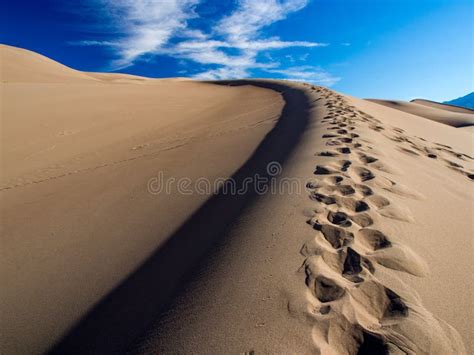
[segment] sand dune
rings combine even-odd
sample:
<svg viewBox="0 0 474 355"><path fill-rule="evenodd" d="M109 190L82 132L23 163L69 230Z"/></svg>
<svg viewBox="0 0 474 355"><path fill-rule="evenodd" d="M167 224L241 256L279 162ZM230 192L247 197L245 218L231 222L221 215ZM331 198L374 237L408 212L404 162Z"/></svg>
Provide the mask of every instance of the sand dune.
<svg viewBox="0 0 474 355"><path fill-rule="evenodd" d="M0 77L2 83L58 83L85 82L98 81L84 72L77 71L63 65L37 53L26 50L5 45L0 45L1 68Z"/></svg>
<svg viewBox="0 0 474 355"><path fill-rule="evenodd" d="M465 347L471 349L469 319L473 316L469 304L473 286L466 284L462 270L468 269L471 250L460 250L458 245L469 245L473 221L469 211L472 204L472 193L466 194L472 183L472 152L471 137L462 131L365 101L343 96L326 89L293 85L307 96L308 117L294 107L291 97L283 96L296 121L307 122L298 145L294 147L290 159L283 164L283 178L297 178L308 183L307 199L298 194L265 196L247 208L239 219L244 221L226 232L224 245L216 251L217 256L203 263L196 281L182 290L181 294L158 321L131 347L132 352L222 352L355 354L360 353L465 353ZM443 262L449 255L456 256L456 262L448 265Z"/></svg>
<svg viewBox="0 0 474 355"><path fill-rule="evenodd" d="M2 323L2 353L41 353L55 344L53 353L290 353L353 354L396 353L464 354L472 352L472 282L467 275L473 255L471 244L474 165L472 133L416 115L307 84L261 80L208 83L173 80L153 80L96 74L90 82L54 83L1 81L4 100L2 158L2 209L3 221L1 277L5 290L1 301ZM150 195L148 182L161 171L168 177L234 178L239 186L256 174L268 178L276 189L261 195L251 189L242 194L227 194L221 189L217 195L179 194L175 186L169 194ZM266 164L279 163L277 173Z"/></svg>
<svg viewBox="0 0 474 355"><path fill-rule="evenodd" d="M411 100L411 102L426 106L444 110L460 113L474 114L474 110L458 106L450 105L451 104L440 103L428 100L422 99L413 99L415 100Z"/></svg>
<svg viewBox="0 0 474 355"><path fill-rule="evenodd" d="M465 127L474 125L474 111L460 108L452 108L447 105L433 103L423 100L417 100L413 102L409 102L392 100L388 100L368 99L370 101L395 109L432 120L438 122L455 127Z"/></svg>
<svg viewBox="0 0 474 355"><path fill-rule="evenodd" d="M183 81L148 81L135 84L91 81L37 82L14 82L12 78L22 78L9 66L4 66L2 73L11 81L2 85L2 173L1 190L3 223L1 269L2 288L1 309L2 353L31 353L46 350L92 306L136 268L157 248L164 243L209 196L205 194L181 195L175 193L177 186L173 184L169 193L154 195L148 192L148 182L162 174L167 178L229 177L242 165L278 118L283 102L276 92L251 87L233 88ZM41 73L55 69L53 63L45 59L37 61L35 53L29 66ZM14 49L2 46L2 58L5 49L10 57L16 53ZM24 59L25 51L17 50L18 56ZM58 72L67 70L58 64Z"/></svg>

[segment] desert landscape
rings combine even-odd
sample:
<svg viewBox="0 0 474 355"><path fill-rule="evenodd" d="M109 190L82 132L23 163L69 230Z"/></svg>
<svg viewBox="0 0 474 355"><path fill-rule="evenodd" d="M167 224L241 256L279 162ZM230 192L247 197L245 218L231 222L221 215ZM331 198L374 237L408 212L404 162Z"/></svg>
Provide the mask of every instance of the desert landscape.
<svg viewBox="0 0 474 355"><path fill-rule="evenodd" d="M472 354L473 284L469 272L473 255L474 111L429 101L364 100L305 82L262 79L198 81L183 78L153 79L123 74L79 72L29 50L1 45L2 146L1 203L2 229L1 270L1 354L53 353L224 354ZM264 179L265 190L250 188L231 194L220 185L203 193L194 182L231 181L241 188L250 176Z"/></svg>

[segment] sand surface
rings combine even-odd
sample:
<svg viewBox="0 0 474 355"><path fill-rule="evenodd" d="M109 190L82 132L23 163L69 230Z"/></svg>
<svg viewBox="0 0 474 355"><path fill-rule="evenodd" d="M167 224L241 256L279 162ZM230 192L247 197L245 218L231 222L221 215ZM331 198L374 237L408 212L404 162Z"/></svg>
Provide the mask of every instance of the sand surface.
<svg viewBox="0 0 474 355"><path fill-rule="evenodd" d="M474 111L436 103L424 100L418 100L410 102L393 100L386 100L370 99L369 101L373 102L395 109L432 120L438 122L455 127L466 127L474 125Z"/></svg>
<svg viewBox="0 0 474 355"><path fill-rule="evenodd" d="M182 80L152 80L103 74L77 73L32 54L29 77L15 71L15 65L5 66L6 59L17 56L28 63L28 52L2 46L2 198L1 313L2 353L41 353L55 344L54 353L104 353L129 351L133 353L299 353L343 354L372 353L457 354L472 353L473 285L469 272L472 258L474 150L472 132L401 110L304 84L262 80L214 83L199 83ZM258 174L269 179L272 189L261 195L250 189L241 194L182 194L172 188L169 194L150 194L148 182L162 171L165 177L209 178L232 177L240 187L246 177Z"/></svg>
<svg viewBox="0 0 474 355"><path fill-rule="evenodd" d="M299 86L306 96L309 112L306 119L299 102L294 108L302 120L308 120L300 141L284 164L282 178L296 178L310 183L304 199L300 194L264 196L246 208L238 222L226 231L226 241L211 259L204 262L198 274L169 308L131 348L136 353L160 352L235 353L299 353L346 354L391 352L443 354L471 353L472 281L464 277L472 256L473 204L472 177L472 136L454 128L320 88L315 90ZM287 105L291 105L292 98L284 95Z"/></svg>
<svg viewBox="0 0 474 355"><path fill-rule="evenodd" d="M139 265L172 235L187 218L210 197L205 194L176 194L176 183L159 195L149 194L148 185L151 178L153 191L159 188L157 179L162 172L164 179L186 177L195 180L200 177L212 179L229 177L241 166L277 120L283 105L280 95L272 91L249 87L234 88L183 81L146 80L139 83L117 83L96 81L76 80L74 72L61 73L63 82L39 82L39 74L29 82L7 65L2 70L2 99L2 158L1 201L2 225L1 278L2 282L1 313L2 353L33 353L45 350L61 337L81 316ZM37 61L35 53L29 67L45 75L56 68L46 59ZM7 63L15 49L2 46L2 63ZM26 53L19 49L19 63ZM57 73L64 69L58 64Z"/></svg>
<svg viewBox="0 0 474 355"><path fill-rule="evenodd" d="M422 99L415 99L410 101L413 103L417 103L418 104L436 108L453 112L464 113L473 114L474 110L467 108L453 105L444 103L440 103L433 101Z"/></svg>

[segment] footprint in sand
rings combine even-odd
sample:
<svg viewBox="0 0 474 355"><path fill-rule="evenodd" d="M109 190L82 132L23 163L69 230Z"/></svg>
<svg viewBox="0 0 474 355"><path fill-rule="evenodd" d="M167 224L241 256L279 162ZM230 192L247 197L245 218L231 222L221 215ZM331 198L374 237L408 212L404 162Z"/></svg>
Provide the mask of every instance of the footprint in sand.
<svg viewBox="0 0 474 355"><path fill-rule="evenodd" d="M325 134L321 136L323 137L321 138L333 138L338 137L338 135L332 134Z"/></svg>
<svg viewBox="0 0 474 355"><path fill-rule="evenodd" d="M341 195L345 196L354 194L357 191L350 185L337 185L339 186L335 186L335 191L339 192Z"/></svg>
<svg viewBox="0 0 474 355"><path fill-rule="evenodd" d="M313 225L313 228L321 232L324 237L334 249L338 249L349 244L353 241L354 237L353 233L347 231L342 228L334 226L327 224L321 224L317 223Z"/></svg>
<svg viewBox="0 0 474 355"><path fill-rule="evenodd" d="M310 195L310 198L319 202L323 203L327 205L331 205L336 203L336 201L335 197L329 196L319 193L318 193L315 192Z"/></svg>
<svg viewBox="0 0 474 355"><path fill-rule="evenodd" d="M402 147L398 147L398 150L402 152L403 153L413 156L420 156L420 154L413 150L408 148Z"/></svg>
<svg viewBox="0 0 474 355"><path fill-rule="evenodd" d="M346 172L351 165L352 163L352 161L348 160L341 160L340 162L339 160L340 169L341 171Z"/></svg>
<svg viewBox="0 0 474 355"><path fill-rule="evenodd" d="M322 276L318 276L315 281L314 290L315 295L318 300L324 303L334 301L341 298L346 291L333 280L329 278Z"/></svg>
<svg viewBox="0 0 474 355"><path fill-rule="evenodd" d="M359 283L365 280L358 275L363 271L362 264L362 259L360 255L355 250L348 246L347 250L346 257L344 261L342 273L343 277L353 282Z"/></svg>
<svg viewBox="0 0 474 355"><path fill-rule="evenodd" d="M347 214L343 212L335 212L329 211L327 218L331 223L339 226L345 228L350 227L352 224Z"/></svg>
<svg viewBox="0 0 474 355"><path fill-rule="evenodd" d="M375 176L369 169L362 167L355 167L354 166L353 171L360 180L362 182L363 182L374 179L375 177Z"/></svg>
<svg viewBox="0 0 474 355"><path fill-rule="evenodd" d="M463 166L453 161L447 159L443 159L447 164L448 167L461 168L463 168Z"/></svg>
<svg viewBox="0 0 474 355"><path fill-rule="evenodd" d="M375 162L379 160L376 158L363 153L359 153L359 159L362 163L366 164L370 164Z"/></svg>
<svg viewBox="0 0 474 355"><path fill-rule="evenodd" d="M345 143L352 143L353 141L353 139L352 138L342 137L341 138L337 138L340 142Z"/></svg>
<svg viewBox="0 0 474 355"><path fill-rule="evenodd" d="M323 179L326 182L330 184L338 185L341 184L342 181L343 183L344 177L339 175L335 175L333 176L328 176Z"/></svg>
<svg viewBox="0 0 474 355"><path fill-rule="evenodd" d="M375 131L379 132L384 130L385 128L381 125L377 125L371 124L370 126L369 124L369 128Z"/></svg>
<svg viewBox="0 0 474 355"><path fill-rule="evenodd" d="M325 315L329 313L331 309L330 305L326 305L319 308L319 313L323 315Z"/></svg>
<svg viewBox="0 0 474 355"><path fill-rule="evenodd" d="M317 153L318 156L331 157L338 156L339 154L339 153L332 151L323 151L319 153Z"/></svg>
<svg viewBox="0 0 474 355"><path fill-rule="evenodd" d="M335 196L335 200L338 207L344 208L347 210L354 212L362 212L366 211L370 209L369 205L364 201L362 200L358 200L351 197L337 196Z"/></svg>
<svg viewBox="0 0 474 355"><path fill-rule="evenodd" d="M434 144L440 147L451 149L452 149L452 147L448 145L443 144L435 142Z"/></svg>
<svg viewBox="0 0 474 355"><path fill-rule="evenodd" d="M400 296L393 291L385 287L385 292L389 302L387 306L384 314L384 318L391 317L407 317L409 310L407 306L403 301Z"/></svg>
<svg viewBox="0 0 474 355"><path fill-rule="evenodd" d="M349 154L351 153L351 149L348 147L340 147L342 148L337 148L336 150L343 154Z"/></svg>
<svg viewBox="0 0 474 355"><path fill-rule="evenodd" d="M397 127L393 127L395 128L392 128L392 130L398 133L402 133L406 132L402 129Z"/></svg>
<svg viewBox="0 0 474 355"><path fill-rule="evenodd" d="M365 311L380 321L389 318L404 317L408 317L409 313L409 308L398 294L383 285L379 282L374 280L365 282L352 292L351 296L361 305L366 305ZM371 302L371 298L379 300L377 303Z"/></svg>
<svg viewBox="0 0 474 355"><path fill-rule="evenodd" d="M358 214L351 216L350 217L351 220L356 224L363 228L371 226L374 222L374 221L371 216L367 213L358 213Z"/></svg>
<svg viewBox="0 0 474 355"><path fill-rule="evenodd" d="M364 196L370 196L374 194L373 190L368 186L363 184L356 184L355 187L360 194Z"/></svg>
<svg viewBox="0 0 474 355"><path fill-rule="evenodd" d="M328 166L318 165L317 165L315 170L314 173L316 175L327 175L337 173L338 171Z"/></svg>
<svg viewBox="0 0 474 355"><path fill-rule="evenodd" d="M338 140L330 140L326 142L326 145L329 146L337 146L343 144Z"/></svg>
<svg viewBox="0 0 474 355"><path fill-rule="evenodd" d="M373 251L381 249L388 248L392 246L392 244L389 239L385 234L380 231L374 229L364 228L366 229L361 229L357 232L356 236L357 240L361 242L364 246Z"/></svg>

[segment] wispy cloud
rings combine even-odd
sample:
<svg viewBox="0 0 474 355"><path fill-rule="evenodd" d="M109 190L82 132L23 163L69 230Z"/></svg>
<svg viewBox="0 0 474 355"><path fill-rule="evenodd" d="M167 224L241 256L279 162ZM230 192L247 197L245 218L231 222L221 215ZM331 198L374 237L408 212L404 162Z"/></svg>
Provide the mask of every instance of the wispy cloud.
<svg viewBox="0 0 474 355"><path fill-rule="evenodd" d="M180 31L187 31L187 20L196 16L193 9L199 0L95 0L95 5L104 18L100 20L109 20L120 36L116 41L95 41L87 40L77 43L84 45L99 45L112 46L117 52L118 57L111 65L116 69L126 67L130 65L142 55L156 52Z"/></svg>
<svg viewBox="0 0 474 355"><path fill-rule="evenodd" d="M268 69L267 71L271 73L277 74L283 78L288 80L297 81L303 81L312 83L320 85L331 86L337 83L341 79L332 75L318 66L310 66L306 65L304 66L291 67L287 69Z"/></svg>
<svg viewBox="0 0 474 355"><path fill-rule="evenodd" d="M250 70L258 68L266 70L275 67L279 63L272 62L265 64L259 63L256 58L260 52L293 47L320 47L328 44L303 41L282 41L279 37L263 38L262 29L276 22L284 19L291 13L302 9L308 4L308 0L286 0L282 1L272 0L265 1L253 0L241 0L234 11L220 20L213 30L214 34L223 38L223 40L210 42L200 43L203 47L212 46L209 50L213 57L224 59L218 62L224 67L217 69L213 69L197 74L196 78L228 79L248 76ZM223 48L234 48L240 51L239 55L230 57L220 50ZM195 51L191 54L192 58L201 58L199 51Z"/></svg>
<svg viewBox="0 0 474 355"><path fill-rule="evenodd" d="M119 42L109 41L87 40L81 40L79 41L70 41L67 43L71 45L86 46L104 46L117 47L119 46Z"/></svg>
<svg viewBox="0 0 474 355"><path fill-rule="evenodd" d="M118 35L116 39L104 41L89 39L70 43L75 45L92 46L106 46L112 49L117 58L111 63L111 68L115 70L130 66L146 55L164 55L194 62L210 68L193 76L199 79L224 79L248 77L252 71L257 69L297 79L314 78L330 83L335 82L335 78L330 79L328 73L325 78L323 70L308 66L285 69L278 69L280 63L271 59L268 51L272 51L295 47L313 48L326 46L329 44L305 41L286 41L276 37L265 37L265 28L278 21L285 20L290 14L303 9L310 0L238 0L235 9L229 14L221 18L210 30L205 32L189 25L191 19L197 18L196 8L201 0L88 0L94 2L100 10L101 21L106 22L110 33L111 26ZM304 61L309 57L307 53L294 58ZM262 59L261 53L266 54Z"/></svg>
<svg viewBox="0 0 474 355"><path fill-rule="evenodd" d="M288 0L284 1L270 0L265 1L245 0L241 0L236 10L231 15L224 18L220 21L216 28L217 32L225 36L229 41L237 43L244 42L254 39L259 35L261 29L273 23L285 19L290 13L303 9L307 4L309 0Z"/></svg>
<svg viewBox="0 0 474 355"><path fill-rule="evenodd" d="M290 13L303 9L307 4L309 0L285 0L281 1L273 0L262 1L250 0L241 0L234 11L220 20L213 30L214 34L223 37L222 41L212 43L212 57L227 59L216 63L224 66L219 69L213 69L196 75L195 78L205 78L222 79L244 77L249 75L249 70L257 68L273 68L278 63L264 64L258 63L256 58L261 51L287 48L292 47L313 47L324 46L328 44L302 41L282 41L278 37L268 38L262 38L262 29L276 22L285 19ZM232 48L240 50L240 54L230 57L217 48ZM199 51L193 51L191 58L201 58Z"/></svg>
<svg viewBox="0 0 474 355"><path fill-rule="evenodd" d="M259 52L263 51L293 47L297 46L302 47L311 47L326 46L323 44L308 42L288 42L277 39L268 39L266 40L260 40L245 42L234 43L229 41L211 40L188 40L179 43L170 48L163 49L161 54L168 54L179 58L188 59L201 64L215 64L230 67L239 67L243 70L237 73L245 73L248 69L272 67L278 63L273 62L267 63L261 63L257 62L256 58ZM239 51L239 54L233 55L228 54L222 49L235 49ZM238 71L227 70L218 72L227 73L232 73ZM216 72L213 68L212 72Z"/></svg>
<svg viewBox="0 0 474 355"><path fill-rule="evenodd" d="M223 67L216 69L209 70L195 75L194 76L195 79L204 80L221 80L231 78L243 78L247 76L246 67L239 67L223 66Z"/></svg>

